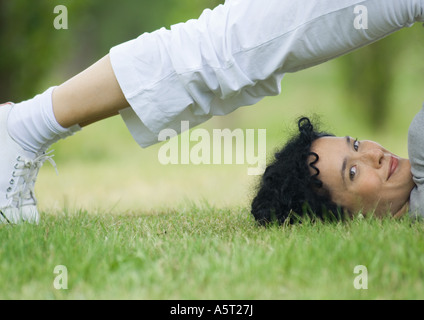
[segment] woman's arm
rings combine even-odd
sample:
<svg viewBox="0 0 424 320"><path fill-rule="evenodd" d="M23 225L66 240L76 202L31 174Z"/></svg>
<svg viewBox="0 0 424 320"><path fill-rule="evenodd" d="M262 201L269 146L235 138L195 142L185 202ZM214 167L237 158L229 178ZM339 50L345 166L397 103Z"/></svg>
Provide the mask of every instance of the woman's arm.
<svg viewBox="0 0 424 320"><path fill-rule="evenodd" d="M424 106L416 116L415 116L410 126L408 136L408 149L411 166L411 170L416 187L412 190L410 200L410 210L412 214L424 217L424 129Z"/></svg>

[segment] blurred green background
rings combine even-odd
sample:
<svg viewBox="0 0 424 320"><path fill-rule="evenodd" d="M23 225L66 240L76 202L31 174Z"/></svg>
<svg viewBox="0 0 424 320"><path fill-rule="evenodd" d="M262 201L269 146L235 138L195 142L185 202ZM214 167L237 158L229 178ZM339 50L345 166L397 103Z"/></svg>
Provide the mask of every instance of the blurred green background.
<svg viewBox="0 0 424 320"><path fill-rule="evenodd" d="M356 138L376 140L398 155L407 157L407 133L409 124L424 102L424 29L419 23L370 46L319 66L294 74L288 74L283 81L283 92L280 96L267 98L253 107L244 107L225 117L217 117L200 126L210 131L215 128L267 129L267 154L269 159L295 128L295 119L301 115L317 115L321 122L321 128L339 135L350 135ZM132 212L137 211L156 212L182 203L204 201L217 206L248 206L258 177L247 175L248 165L161 165L157 158L160 144L144 149L139 148L133 140L119 116L90 126L75 136L53 146L60 175L56 177L54 169L47 164L42 170L36 188L40 209L52 213L58 210L80 208L110 212ZM210 0L160 0L156 1L138 0L0 0L0 101L20 101L29 98L53 85L57 85L83 70L108 53L111 47L136 37L140 34L198 17L204 8L212 8L224 1ZM68 30L56 30L52 23L57 15L52 12L57 5L65 5L68 10Z"/></svg>

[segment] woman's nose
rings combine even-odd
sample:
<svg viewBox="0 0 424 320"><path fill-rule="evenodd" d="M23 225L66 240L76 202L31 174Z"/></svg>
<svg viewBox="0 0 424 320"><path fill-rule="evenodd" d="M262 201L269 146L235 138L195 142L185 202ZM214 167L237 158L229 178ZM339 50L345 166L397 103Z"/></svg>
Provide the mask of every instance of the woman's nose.
<svg viewBox="0 0 424 320"><path fill-rule="evenodd" d="M384 157L385 156L384 152L380 149L374 148L376 149L371 149L364 152L363 157L363 159L366 163L375 168L379 168L382 166Z"/></svg>

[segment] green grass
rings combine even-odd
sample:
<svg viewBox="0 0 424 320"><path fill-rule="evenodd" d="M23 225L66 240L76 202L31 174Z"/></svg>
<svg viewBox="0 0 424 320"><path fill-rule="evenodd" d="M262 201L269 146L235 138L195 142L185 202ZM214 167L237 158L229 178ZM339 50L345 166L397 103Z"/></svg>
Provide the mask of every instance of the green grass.
<svg viewBox="0 0 424 320"><path fill-rule="evenodd" d="M175 210L147 214L139 212L119 215L95 214L79 211L44 215L40 225L3 226L0 230L0 299L257 299L424 299L424 254L423 223L412 223L409 219L397 220L360 219L341 223L314 223L307 221L300 225L264 228L258 227L245 209L220 209L204 204L181 206ZM368 268L368 290L358 290L353 287L354 269L358 264ZM53 284L56 276L53 269L58 265L65 265L68 271L68 290L56 290Z"/></svg>

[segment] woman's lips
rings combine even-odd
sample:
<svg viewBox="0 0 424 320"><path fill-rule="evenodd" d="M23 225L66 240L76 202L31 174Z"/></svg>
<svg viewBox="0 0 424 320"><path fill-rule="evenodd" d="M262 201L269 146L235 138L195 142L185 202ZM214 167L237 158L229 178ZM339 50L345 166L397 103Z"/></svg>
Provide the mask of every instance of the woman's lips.
<svg viewBox="0 0 424 320"><path fill-rule="evenodd" d="M398 166L399 162L399 158L396 157L392 155L390 159L389 168L389 174L387 179L389 179L396 170Z"/></svg>

